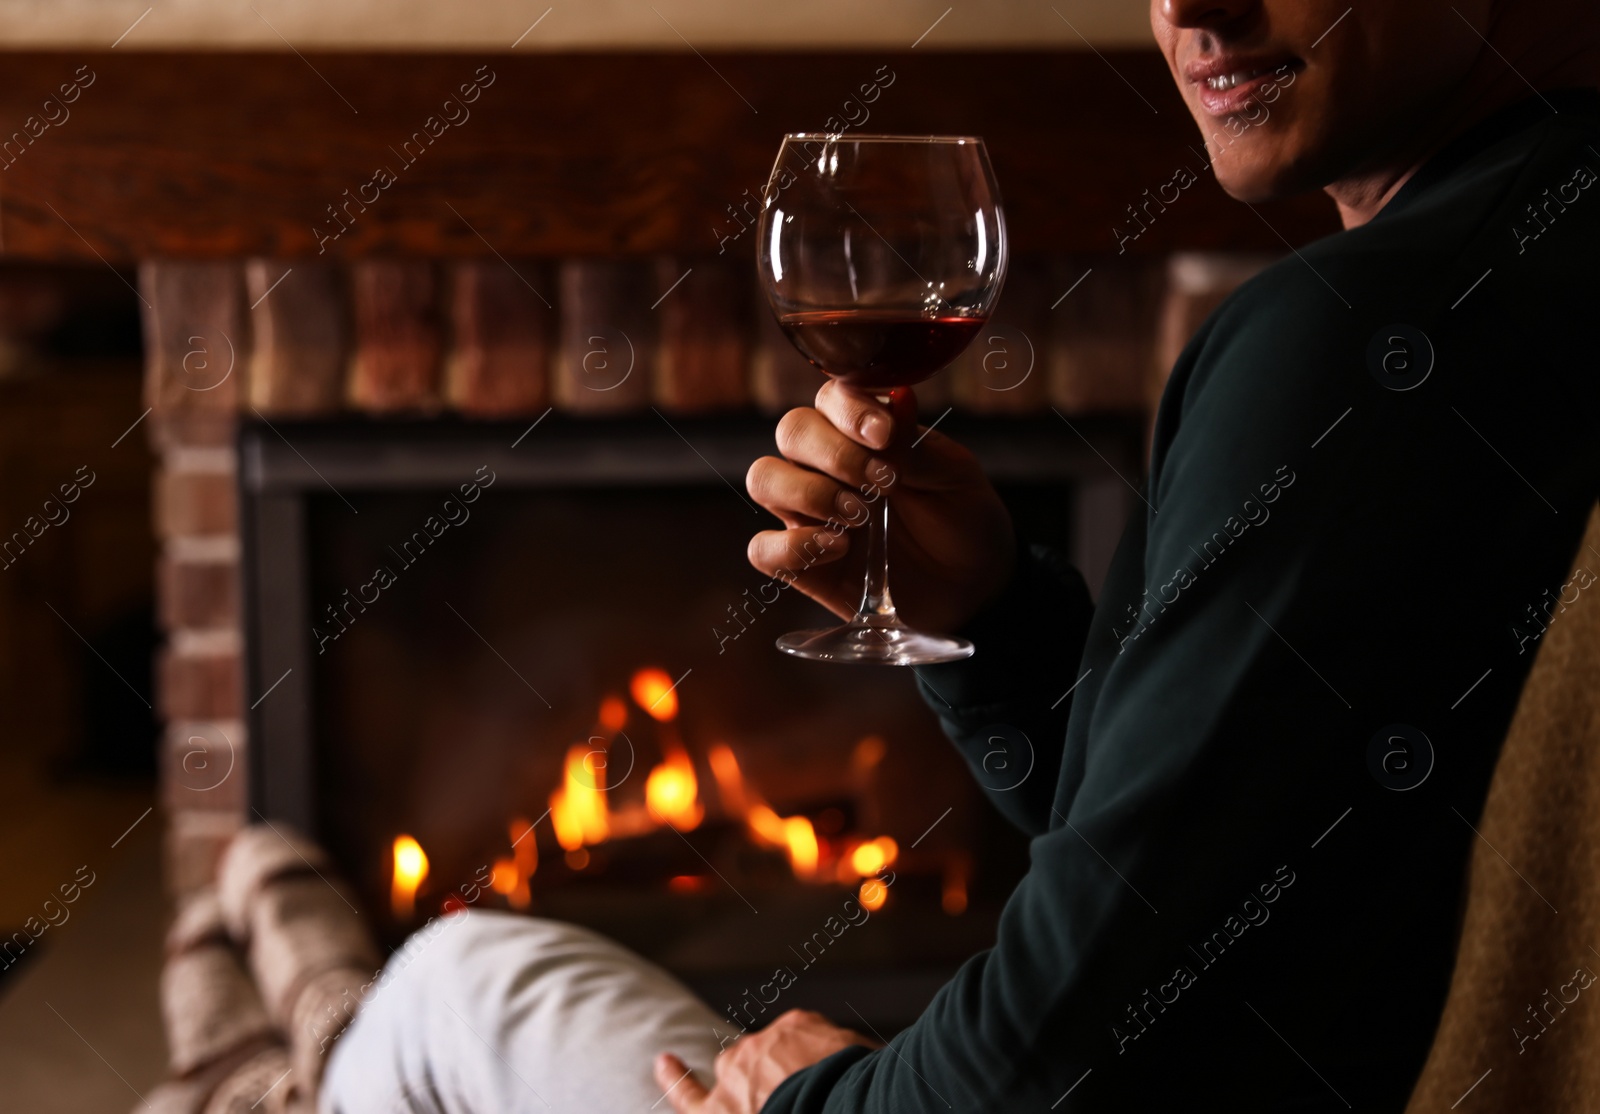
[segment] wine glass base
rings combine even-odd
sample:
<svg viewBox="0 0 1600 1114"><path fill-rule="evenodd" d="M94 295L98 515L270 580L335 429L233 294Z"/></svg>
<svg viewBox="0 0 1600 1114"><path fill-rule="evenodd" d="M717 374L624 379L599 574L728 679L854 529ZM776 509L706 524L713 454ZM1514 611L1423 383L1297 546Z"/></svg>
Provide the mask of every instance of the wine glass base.
<svg viewBox="0 0 1600 1114"><path fill-rule="evenodd" d="M777 640L777 648L790 655L815 661L910 666L961 660L974 654L974 644L961 638L920 632L897 622L887 623L858 620L834 628L791 632Z"/></svg>

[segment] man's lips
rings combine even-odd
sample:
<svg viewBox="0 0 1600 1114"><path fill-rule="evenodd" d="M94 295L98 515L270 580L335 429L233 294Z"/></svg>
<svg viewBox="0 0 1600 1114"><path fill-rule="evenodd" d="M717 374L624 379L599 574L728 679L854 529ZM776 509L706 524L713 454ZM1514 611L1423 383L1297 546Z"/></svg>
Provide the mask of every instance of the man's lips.
<svg viewBox="0 0 1600 1114"><path fill-rule="evenodd" d="M1288 55L1266 56L1221 55L1191 63L1185 69L1185 76L1197 89L1198 99L1207 112L1214 116L1226 116L1241 112L1268 85L1282 83L1305 65L1299 59Z"/></svg>

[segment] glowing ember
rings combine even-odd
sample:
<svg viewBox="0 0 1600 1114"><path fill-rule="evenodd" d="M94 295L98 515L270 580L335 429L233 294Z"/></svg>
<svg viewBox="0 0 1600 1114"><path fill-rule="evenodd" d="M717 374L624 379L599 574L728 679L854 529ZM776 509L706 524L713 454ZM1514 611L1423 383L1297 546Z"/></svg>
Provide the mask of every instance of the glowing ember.
<svg viewBox="0 0 1600 1114"><path fill-rule="evenodd" d="M510 822L509 829L513 850L514 885L507 894L509 906L521 910L531 903L531 890L529 881L537 868L537 849L531 824L525 817L516 817Z"/></svg>
<svg viewBox="0 0 1600 1114"><path fill-rule="evenodd" d="M393 841L393 870L391 896L391 909L397 919L402 921L411 920L415 911L415 897L419 887L428 874L428 859L419 843L410 835L400 835Z"/></svg>
<svg viewBox="0 0 1600 1114"><path fill-rule="evenodd" d="M678 702L672 678L665 671L654 668L645 668L636 672L631 680L630 691L635 702L657 721L666 722L675 718L678 711Z"/></svg>
<svg viewBox="0 0 1600 1114"><path fill-rule="evenodd" d="M887 749L885 741L879 736L871 735L861 739L853 750L851 764L859 772L866 772L872 770L882 761Z"/></svg>
<svg viewBox="0 0 1600 1114"><path fill-rule="evenodd" d="M751 809L748 795L737 760L731 748L726 743L716 743L708 750L708 760L717 783L719 794L725 812L734 817L746 817Z"/></svg>
<svg viewBox="0 0 1600 1114"><path fill-rule="evenodd" d="M861 905L870 912L875 912L881 909L886 903L888 894L887 885L874 878L868 878L861 883L858 892L858 899Z"/></svg>
<svg viewBox="0 0 1600 1114"><path fill-rule="evenodd" d="M686 752L677 748L672 748L662 763L650 771L645 786L646 800L652 814L662 821L681 831L691 830L699 825L704 815L704 810L698 799L698 784L693 765Z"/></svg>
<svg viewBox="0 0 1600 1114"><path fill-rule="evenodd" d="M946 867L942 883L941 906L946 913L952 916L957 916L965 912L968 904L968 883L969 865L964 857L951 858Z"/></svg>
<svg viewBox="0 0 1600 1114"><path fill-rule="evenodd" d="M774 848L787 848L786 831L784 821L766 804L757 804L750 808L745 820L751 833L758 844Z"/></svg>
<svg viewBox="0 0 1600 1114"><path fill-rule="evenodd" d="M890 837L884 836L857 846L850 856L850 867L860 876L872 875L885 866L894 861L898 853L897 843Z"/></svg>
<svg viewBox="0 0 1600 1114"><path fill-rule="evenodd" d="M604 730L614 733L620 731L626 724L628 715L626 703L621 697L614 695L608 695L601 702L598 716L600 725Z"/></svg>
<svg viewBox="0 0 1600 1114"><path fill-rule="evenodd" d="M787 851L792 869L798 876L807 877L816 873L821 848L811 821L803 816L781 817L745 785L732 749L719 743L710 752L709 757L725 808L734 815L742 815L752 839L759 845Z"/></svg>
<svg viewBox="0 0 1600 1114"><path fill-rule="evenodd" d="M576 851L585 845L604 841L609 833L609 820L602 777L603 763L597 756L603 752L593 751L580 743L569 748L564 767L563 785L549 796L550 815L559 845L567 852Z"/></svg>

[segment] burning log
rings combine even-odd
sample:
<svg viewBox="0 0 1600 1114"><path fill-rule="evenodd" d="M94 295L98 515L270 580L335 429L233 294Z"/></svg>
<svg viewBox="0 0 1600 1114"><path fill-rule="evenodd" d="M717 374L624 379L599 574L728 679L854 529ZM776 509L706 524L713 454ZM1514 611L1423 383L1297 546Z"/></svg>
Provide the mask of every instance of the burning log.
<svg viewBox="0 0 1600 1114"><path fill-rule="evenodd" d="M664 670L648 668L635 672L630 684L630 691L636 703L661 725L662 762L650 771L646 782L645 797L647 810L657 823L669 825L680 831L694 830L704 818L704 809L698 799L698 780L691 760L674 725L679 706L674 682Z"/></svg>

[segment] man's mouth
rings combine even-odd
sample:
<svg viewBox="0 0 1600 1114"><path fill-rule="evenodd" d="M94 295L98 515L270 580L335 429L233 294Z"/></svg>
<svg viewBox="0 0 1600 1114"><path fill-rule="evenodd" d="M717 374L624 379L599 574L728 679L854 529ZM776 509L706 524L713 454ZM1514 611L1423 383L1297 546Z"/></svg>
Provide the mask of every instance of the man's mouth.
<svg viewBox="0 0 1600 1114"><path fill-rule="evenodd" d="M1270 87L1284 88L1293 82L1295 73L1304 68L1304 63L1293 56L1249 57L1223 55L1190 64L1186 69L1186 76L1197 88L1201 104L1210 115L1221 117L1240 113L1253 101L1260 99L1277 100L1276 96L1263 97Z"/></svg>
<svg viewBox="0 0 1600 1114"><path fill-rule="evenodd" d="M1269 71L1253 69L1216 76L1206 79L1205 84L1208 88L1219 92L1233 88L1241 83L1258 77Z"/></svg>

